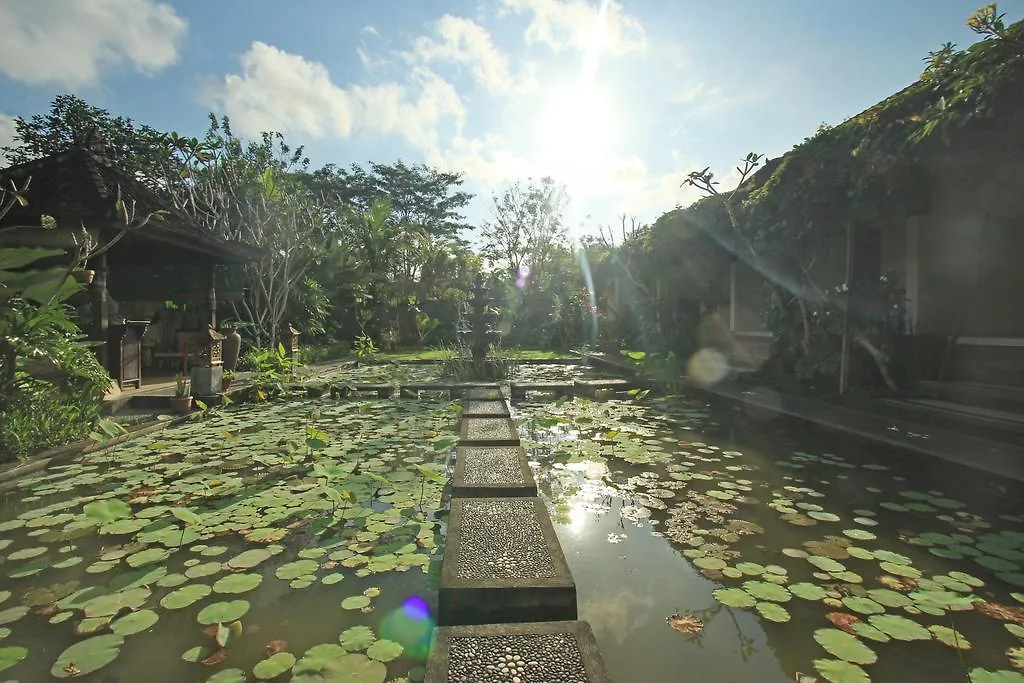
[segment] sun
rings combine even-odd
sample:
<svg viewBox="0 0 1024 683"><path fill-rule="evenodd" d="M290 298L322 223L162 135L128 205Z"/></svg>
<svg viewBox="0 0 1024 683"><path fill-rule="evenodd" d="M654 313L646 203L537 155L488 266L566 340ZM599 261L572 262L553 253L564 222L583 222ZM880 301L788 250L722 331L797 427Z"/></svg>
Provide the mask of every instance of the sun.
<svg viewBox="0 0 1024 683"><path fill-rule="evenodd" d="M552 91L546 107L538 118L537 136L540 148L540 161L542 172L569 186L591 186L608 170L611 153L615 143L616 121L611 101L603 90L594 83L584 82L558 88Z"/></svg>

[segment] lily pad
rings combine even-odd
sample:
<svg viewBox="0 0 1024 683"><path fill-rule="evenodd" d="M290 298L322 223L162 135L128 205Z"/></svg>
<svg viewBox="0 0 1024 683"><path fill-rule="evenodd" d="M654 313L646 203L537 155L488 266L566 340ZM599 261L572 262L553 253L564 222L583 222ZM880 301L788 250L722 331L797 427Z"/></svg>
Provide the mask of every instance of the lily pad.
<svg viewBox="0 0 1024 683"><path fill-rule="evenodd" d="M284 564L278 567L275 572L276 577L283 580L290 580L311 574L317 571L319 564L316 560L308 559L302 559Z"/></svg>
<svg viewBox="0 0 1024 683"><path fill-rule="evenodd" d="M977 667L970 670L968 675L970 683L1024 683L1024 675L1018 672L1009 670L1002 670L992 671Z"/></svg>
<svg viewBox="0 0 1024 683"><path fill-rule="evenodd" d="M865 615L880 614L885 612L885 607L869 598L850 595L842 598L842 602L847 608L856 613Z"/></svg>
<svg viewBox="0 0 1024 683"><path fill-rule="evenodd" d="M132 511L131 506L118 499L106 499L104 500L96 501L86 504L83 509L85 516L90 520L102 524L131 516Z"/></svg>
<svg viewBox="0 0 1024 683"><path fill-rule="evenodd" d="M827 557L816 555L812 555L807 558L808 562L823 571L832 573L835 572L845 571L847 567L836 560Z"/></svg>
<svg viewBox="0 0 1024 683"><path fill-rule="evenodd" d="M400 656L404 650L403 645L391 640L383 639L375 642L367 648L366 655L371 659L381 662L389 662Z"/></svg>
<svg viewBox="0 0 1024 683"><path fill-rule="evenodd" d="M237 668L230 668L219 671L207 679L206 683L245 683L247 679L246 673L242 670Z"/></svg>
<svg viewBox="0 0 1024 683"><path fill-rule="evenodd" d="M744 590L759 601L784 602L789 602L792 598L792 594L784 587L773 583L762 581L748 581L743 584L743 590Z"/></svg>
<svg viewBox="0 0 1024 683"><path fill-rule="evenodd" d="M17 646L9 646L7 647L0 647L0 672L8 669L20 662L26 657L29 651L28 648Z"/></svg>
<svg viewBox="0 0 1024 683"><path fill-rule="evenodd" d="M125 561L130 567L135 568L166 560L170 555L170 551L165 548L149 548L128 556Z"/></svg>
<svg viewBox="0 0 1024 683"><path fill-rule="evenodd" d="M277 652L266 659L261 661L254 666L253 671L253 675L260 680L269 680L281 675L293 667L296 661L296 657L292 654L287 652Z"/></svg>
<svg viewBox="0 0 1024 683"><path fill-rule="evenodd" d="M826 590L816 584L808 583L798 583L788 586L789 591L796 597L807 600L816 601L824 599L827 595Z"/></svg>
<svg viewBox="0 0 1024 683"><path fill-rule="evenodd" d="M770 621L778 623L784 623L790 621L791 617L790 613L782 606L772 602L757 602L756 609L762 617Z"/></svg>
<svg viewBox="0 0 1024 683"><path fill-rule="evenodd" d="M830 683L871 683L868 675L860 666L841 660L827 659L820 659L813 662L814 667L824 680Z"/></svg>
<svg viewBox="0 0 1024 683"><path fill-rule="evenodd" d="M740 608L747 608L754 607L757 602L755 598L745 591L738 588L720 588L713 591L713 597L719 602L727 607Z"/></svg>
<svg viewBox="0 0 1024 683"><path fill-rule="evenodd" d="M51 675L56 678L64 679L83 676L98 670L113 661L119 654L125 638L120 635L112 633L91 637L73 644L61 653L51 668Z"/></svg>
<svg viewBox="0 0 1024 683"><path fill-rule="evenodd" d="M962 650L968 650L972 648L971 644L964 636L954 629L940 624L929 625L927 629L931 632L935 639L950 647Z"/></svg>
<svg viewBox="0 0 1024 683"><path fill-rule="evenodd" d="M149 610L139 610L141 611L132 612L121 617L112 622L110 628L113 633L123 636L133 635L149 629L158 622L159 618L156 612Z"/></svg>
<svg viewBox="0 0 1024 683"><path fill-rule="evenodd" d="M91 599L82 607L86 617L112 617L124 609L136 610L148 600L151 594L150 588L145 587L138 587L99 596Z"/></svg>
<svg viewBox="0 0 1024 683"><path fill-rule="evenodd" d="M239 619L247 613L250 607L250 603L245 600L233 600L229 601L212 603L201 610L197 616L197 621L203 625L210 625L220 623L227 623L235 621Z"/></svg>
<svg viewBox="0 0 1024 683"><path fill-rule="evenodd" d="M233 574L223 577L214 583L212 587L213 592L225 594L238 594L250 591L259 586L263 578L261 574L249 573L247 574Z"/></svg>
<svg viewBox="0 0 1024 683"><path fill-rule="evenodd" d="M895 640L905 641L924 640L929 640L932 636L931 632L916 622L899 615L876 615L869 617L868 623L888 635Z"/></svg>
<svg viewBox="0 0 1024 683"><path fill-rule="evenodd" d="M370 598L364 595L356 595L344 599L341 603L341 608L348 610L354 610L361 609L368 606L372 602Z"/></svg>
<svg viewBox="0 0 1024 683"><path fill-rule="evenodd" d="M871 664L878 660L876 653L868 647L854 635L835 628L817 629L813 635L814 639L830 654L844 661L856 664Z"/></svg>
<svg viewBox="0 0 1024 683"><path fill-rule="evenodd" d="M726 567L727 563L719 557L700 557L693 560L693 564L701 569L712 570L720 570Z"/></svg>
<svg viewBox="0 0 1024 683"><path fill-rule="evenodd" d="M848 537L857 540L872 540L877 538L877 535L864 529L853 528L851 529L844 529L842 533Z"/></svg>
<svg viewBox="0 0 1024 683"><path fill-rule="evenodd" d="M258 548L245 551L234 557L227 562L228 566L234 569L251 569L274 555L268 548Z"/></svg>
<svg viewBox="0 0 1024 683"><path fill-rule="evenodd" d="M169 593L161 599L160 605L166 609L179 609L187 607L208 596L212 591L211 587L205 584L190 584L181 587Z"/></svg>
<svg viewBox="0 0 1024 683"><path fill-rule="evenodd" d="M340 635L339 640L340 645L347 651L354 652L364 650L376 641L376 637L371 628L364 626L355 626L346 630Z"/></svg>

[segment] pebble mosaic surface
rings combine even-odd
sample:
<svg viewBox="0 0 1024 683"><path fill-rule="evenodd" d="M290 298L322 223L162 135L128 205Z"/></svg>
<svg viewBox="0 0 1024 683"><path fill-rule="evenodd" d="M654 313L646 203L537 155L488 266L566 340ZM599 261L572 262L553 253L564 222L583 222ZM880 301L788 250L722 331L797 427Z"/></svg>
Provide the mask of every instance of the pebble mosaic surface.
<svg viewBox="0 0 1024 683"><path fill-rule="evenodd" d="M537 683L543 681L563 683L587 683L588 679L574 635L567 633L556 634L473 637L457 637L451 638L448 681L454 683Z"/></svg>
<svg viewBox="0 0 1024 683"><path fill-rule="evenodd" d="M518 434L513 423L503 418L467 418L468 426L466 433L467 440L472 441L518 440Z"/></svg>
<svg viewBox="0 0 1024 683"><path fill-rule="evenodd" d="M508 412L507 407L503 401L495 400L469 400L464 403L464 414L507 416Z"/></svg>
<svg viewBox="0 0 1024 683"><path fill-rule="evenodd" d="M464 579L521 579L554 577L556 573L541 526L536 517L536 509L532 499L474 499L464 501L457 559L457 575Z"/></svg>
<svg viewBox="0 0 1024 683"><path fill-rule="evenodd" d="M469 447L462 450L462 456L465 461L465 469L464 484L469 485L492 485L509 484L522 485L526 483L520 466L519 455L519 447L481 447L477 448Z"/></svg>

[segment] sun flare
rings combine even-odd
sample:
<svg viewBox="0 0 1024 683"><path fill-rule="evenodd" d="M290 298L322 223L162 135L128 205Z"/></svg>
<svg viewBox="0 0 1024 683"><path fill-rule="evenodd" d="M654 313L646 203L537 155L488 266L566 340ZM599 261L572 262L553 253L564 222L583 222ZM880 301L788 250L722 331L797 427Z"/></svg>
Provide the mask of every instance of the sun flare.
<svg viewBox="0 0 1024 683"><path fill-rule="evenodd" d="M615 140L616 121L610 100L602 90L592 83L581 83L561 88L554 92L538 121L538 135L541 151L540 158L543 172L570 186L593 184L606 169Z"/></svg>

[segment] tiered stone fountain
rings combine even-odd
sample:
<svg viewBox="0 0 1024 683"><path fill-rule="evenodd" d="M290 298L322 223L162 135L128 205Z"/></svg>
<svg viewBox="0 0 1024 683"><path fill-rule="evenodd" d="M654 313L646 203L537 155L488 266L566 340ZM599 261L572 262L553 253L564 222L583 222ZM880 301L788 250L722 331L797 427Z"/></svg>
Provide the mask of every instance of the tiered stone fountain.
<svg viewBox="0 0 1024 683"><path fill-rule="evenodd" d="M500 341L500 332L497 328L498 313L489 289L484 283L482 275L477 275L472 296L466 303L458 324L456 335L460 353L467 353L472 363L471 367L472 379L489 380L497 378L497 363L488 357L489 350Z"/></svg>

